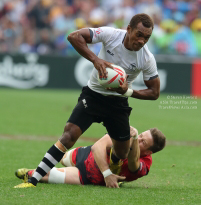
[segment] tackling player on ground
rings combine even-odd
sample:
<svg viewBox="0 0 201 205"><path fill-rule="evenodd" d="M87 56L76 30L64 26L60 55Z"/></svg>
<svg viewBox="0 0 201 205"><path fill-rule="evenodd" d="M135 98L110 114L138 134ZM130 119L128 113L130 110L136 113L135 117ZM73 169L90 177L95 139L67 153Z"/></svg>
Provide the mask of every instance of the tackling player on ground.
<svg viewBox="0 0 201 205"><path fill-rule="evenodd" d="M129 152L130 142L130 132L129 117L132 109L128 104L128 97L146 100L155 100L159 97L160 89L160 81L158 75L156 63L154 56L149 50L146 44L150 37L154 26L152 19L147 14L138 14L132 18L126 30L110 28L111 27L91 28L87 28L76 31L69 35L68 39L75 49L84 57L93 63L94 67L87 86L83 88L77 104L68 120L61 137L47 152L34 173L27 183L20 184L17 188L35 187L38 182L44 176L61 160L66 151L72 147L80 136L95 122L102 122L106 128L108 133L112 140L113 146L111 157L112 161L118 164L120 160L127 158ZM111 63L121 66L125 71L128 76L127 81L117 89L105 89L98 83L97 74L101 77L107 78L106 66L112 68ZM147 89L137 91L132 89L132 83L141 71L142 72L145 85L147 86ZM102 41L102 47L98 57L88 48L87 43L97 43ZM112 177L109 174L108 178Z"/></svg>
<svg viewBox="0 0 201 205"><path fill-rule="evenodd" d="M118 188L117 180L133 181L148 174L152 163L152 159L151 154L155 153L163 149L165 146L166 139L162 132L157 129L158 128L153 128L142 133L138 137L138 131L134 128L130 126L130 150L127 159L121 160L118 166L111 162L110 155L111 154L112 142L110 136L107 134L99 140L92 146L85 147L75 148L65 153L64 157L62 158L61 163L67 168L54 168L45 176L40 180L41 182L50 183L82 184L85 185L89 184L100 185L106 185L107 187ZM21 179L26 179L26 177L30 178L33 174L35 170L29 170L25 168L16 170L16 176ZM105 171L103 170L108 170L112 170L112 173ZM110 175L110 178L106 177Z"/></svg>

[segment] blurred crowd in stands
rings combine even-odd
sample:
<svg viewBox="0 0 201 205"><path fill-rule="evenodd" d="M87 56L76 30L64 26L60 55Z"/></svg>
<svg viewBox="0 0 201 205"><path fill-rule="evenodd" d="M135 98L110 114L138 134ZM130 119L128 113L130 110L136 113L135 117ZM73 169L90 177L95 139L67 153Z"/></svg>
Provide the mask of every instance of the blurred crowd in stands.
<svg viewBox="0 0 201 205"><path fill-rule="evenodd" d="M176 54L194 57L201 57L201 0L0 0L0 52L19 53L23 53L34 52L42 55L51 54L55 54L67 56L74 56L78 54L66 39L69 33L75 30L87 27L91 27L110 26L118 28L126 29L132 16L138 13L147 13L153 18L155 26L151 39L148 43L151 51L155 54ZM90 48L97 54L100 49L100 44L90 45Z"/></svg>

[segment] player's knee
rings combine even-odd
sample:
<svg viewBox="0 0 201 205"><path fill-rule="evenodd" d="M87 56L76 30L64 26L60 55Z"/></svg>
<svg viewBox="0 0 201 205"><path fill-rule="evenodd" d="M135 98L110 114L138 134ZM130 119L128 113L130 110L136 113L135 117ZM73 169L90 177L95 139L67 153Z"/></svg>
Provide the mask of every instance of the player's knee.
<svg viewBox="0 0 201 205"><path fill-rule="evenodd" d="M48 183L63 184L65 183L65 171L59 171L57 168L53 167L55 168L51 169L48 179Z"/></svg>
<svg viewBox="0 0 201 205"><path fill-rule="evenodd" d="M63 133L61 139L60 140L63 145L68 149L69 149L75 144L76 140L75 136L71 133L68 131L67 131Z"/></svg>
<svg viewBox="0 0 201 205"><path fill-rule="evenodd" d="M65 126L64 131L60 140L63 145L68 149L70 149L75 143L81 134L81 132L79 128L75 125L69 123Z"/></svg>
<svg viewBox="0 0 201 205"><path fill-rule="evenodd" d="M62 161L60 161L63 166L70 167L74 166L74 165L72 161L72 154L75 149L76 148L72 149L65 153L65 154L61 160Z"/></svg>

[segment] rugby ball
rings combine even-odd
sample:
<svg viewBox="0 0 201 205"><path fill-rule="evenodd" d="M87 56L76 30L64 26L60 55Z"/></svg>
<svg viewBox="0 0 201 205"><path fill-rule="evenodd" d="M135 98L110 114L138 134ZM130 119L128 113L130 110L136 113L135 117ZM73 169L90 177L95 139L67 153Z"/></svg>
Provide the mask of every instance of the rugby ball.
<svg viewBox="0 0 201 205"><path fill-rule="evenodd" d="M100 78L98 74L97 78L98 76L98 81L103 87L108 88L108 87L113 88L117 88L120 86L118 85L123 85L123 84L126 79L126 75L125 71L122 67L112 64L113 68L114 69L108 68L106 68L107 74L108 72L108 77L106 78Z"/></svg>

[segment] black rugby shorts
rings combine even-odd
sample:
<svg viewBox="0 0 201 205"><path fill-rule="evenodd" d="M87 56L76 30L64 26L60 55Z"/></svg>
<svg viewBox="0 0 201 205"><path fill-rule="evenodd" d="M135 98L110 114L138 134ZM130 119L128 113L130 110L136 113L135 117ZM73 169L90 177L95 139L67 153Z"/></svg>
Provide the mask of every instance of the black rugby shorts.
<svg viewBox="0 0 201 205"><path fill-rule="evenodd" d="M106 128L108 133L112 139L119 141L125 141L130 139L130 131L129 118L132 108L128 104L128 99L123 97L111 96L105 96L93 91L87 86L82 88L82 92L78 100L78 102L71 115L68 121L80 127L83 133L90 127L92 123L96 122L97 123L103 122L103 124Z"/></svg>

